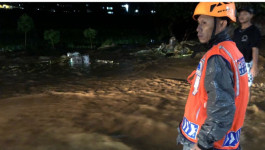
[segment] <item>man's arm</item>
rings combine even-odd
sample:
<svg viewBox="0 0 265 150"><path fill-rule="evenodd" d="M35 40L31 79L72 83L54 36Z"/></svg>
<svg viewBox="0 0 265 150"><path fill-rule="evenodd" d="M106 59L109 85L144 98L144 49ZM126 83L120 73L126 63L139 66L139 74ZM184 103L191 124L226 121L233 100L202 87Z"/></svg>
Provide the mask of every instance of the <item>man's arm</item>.
<svg viewBox="0 0 265 150"><path fill-rule="evenodd" d="M255 28L251 35L250 41L250 45L252 50L252 57L253 65L251 71L251 73L253 77L257 76L258 72L258 60L259 50L258 46L259 48L261 41L261 34L258 28Z"/></svg>
<svg viewBox="0 0 265 150"><path fill-rule="evenodd" d="M216 55L209 58L207 65L204 85L207 92L208 98L206 109L207 109L207 118L205 122L202 126L200 131L197 137L198 139L198 147L203 150L209 149L213 147L213 143L223 138L227 132L231 127L233 122L235 110L235 103L234 101L235 97L234 86L233 73L231 70L230 62L229 64L222 56Z"/></svg>
<svg viewBox="0 0 265 150"><path fill-rule="evenodd" d="M253 60L253 65L251 71L251 73L253 77L257 76L258 72L259 72L258 67L258 61L259 49L256 47L252 47L252 56L253 58L252 62Z"/></svg>

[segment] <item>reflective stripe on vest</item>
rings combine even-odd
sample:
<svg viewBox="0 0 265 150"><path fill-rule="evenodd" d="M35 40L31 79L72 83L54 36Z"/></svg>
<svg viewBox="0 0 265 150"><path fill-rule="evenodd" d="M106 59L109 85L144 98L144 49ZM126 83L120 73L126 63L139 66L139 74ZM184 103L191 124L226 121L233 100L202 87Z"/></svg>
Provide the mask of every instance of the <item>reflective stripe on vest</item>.
<svg viewBox="0 0 265 150"><path fill-rule="evenodd" d="M241 130L243 124L248 101L248 80L245 62L242 54L237 48L235 43L231 41L226 41L214 46L204 55L200 61L196 70L188 78L188 80L191 84L189 95L186 103L184 116L181 124L180 125L180 130L184 137L193 143L197 143L197 136L202 126L207 118L207 111L206 107L208 99L207 91L204 87L204 83L206 71L208 60L211 56L216 55L222 56L230 65L233 73L234 84L235 100L235 105L236 109L235 111L233 123L231 127L224 137L218 141L214 142L214 149L229 149L229 150L238 148Z"/></svg>
<svg viewBox="0 0 265 150"><path fill-rule="evenodd" d="M235 61L232 56L230 52L229 54L229 51L222 46L219 46L219 48L224 50L229 56L233 61L233 64L236 69L237 69L237 65L236 67ZM239 94L239 80L238 73L236 70L236 90L237 88L236 92L236 96L240 95Z"/></svg>

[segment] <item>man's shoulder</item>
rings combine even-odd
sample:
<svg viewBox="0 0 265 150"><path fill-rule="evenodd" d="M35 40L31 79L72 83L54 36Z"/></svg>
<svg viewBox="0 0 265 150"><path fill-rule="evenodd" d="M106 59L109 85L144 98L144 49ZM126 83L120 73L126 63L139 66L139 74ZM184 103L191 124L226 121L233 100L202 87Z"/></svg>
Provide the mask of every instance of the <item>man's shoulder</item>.
<svg viewBox="0 0 265 150"><path fill-rule="evenodd" d="M222 42L221 42L217 45L219 46L218 49L222 51L221 52L225 51L227 53L225 54L237 52L239 51L237 47L235 42L233 41L224 41Z"/></svg>
<svg viewBox="0 0 265 150"><path fill-rule="evenodd" d="M259 28L255 25L253 24L250 28L250 30L257 32L260 32Z"/></svg>
<svg viewBox="0 0 265 150"><path fill-rule="evenodd" d="M234 41L228 40L227 41L223 41L219 43L216 45L215 45L209 50L209 54L214 55L219 55L220 53L220 57L222 53L223 55L224 50L227 54L227 52L230 53L231 51L238 50L238 49Z"/></svg>

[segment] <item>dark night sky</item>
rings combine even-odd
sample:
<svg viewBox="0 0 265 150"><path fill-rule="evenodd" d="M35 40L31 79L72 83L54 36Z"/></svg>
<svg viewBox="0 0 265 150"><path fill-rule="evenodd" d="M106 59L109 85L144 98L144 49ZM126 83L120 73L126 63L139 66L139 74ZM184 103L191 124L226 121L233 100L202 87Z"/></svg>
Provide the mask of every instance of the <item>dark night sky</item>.
<svg viewBox="0 0 265 150"><path fill-rule="evenodd" d="M95 24L95 26L100 26L104 24L115 24L115 22L121 24L128 22L127 18L133 19L138 18L149 18L155 15L151 13L153 9L152 3L45 3L41 3L8 3L8 4L19 7L18 8L7 10L2 10L1 17L4 17L1 19L6 21L5 22L2 26L11 27L14 25L19 16L20 16L24 13L26 13L34 19L36 23L40 22L41 25L47 24L49 28L49 21L55 26L61 27L83 27L82 24L87 22L91 25ZM124 4L129 4L129 12L124 11L126 9L120 6ZM107 10L106 11L107 7L112 7L112 10ZM140 12L135 13L136 8ZM109 11L115 14L108 14ZM136 20L130 23L137 22ZM119 17L121 19L115 19ZM131 26L128 23L127 26Z"/></svg>
<svg viewBox="0 0 265 150"><path fill-rule="evenodd" d="M144 35L157 36L162 33L161 28L168 30L171 28L177 38L182 39L186 31L194 28L193 24L195 24L190 15L189 19L182 19L181 15L177 16L182 20L173 21L166 17L169 15L161 15L161 11L168 13L174 17L174 9L169 10L165 9L159 11L156 6L163 3L139 2L132 2L128 3L122 2L106 2L102 3L90 2L77 2L73 3L65 2L28 2L26 3L4 3L17 7L13 9L0 9L0 16L2 21L0 21L0 28L6 31L0 30L5 36L9 34L6 32L17 30L17 21L20 16L25 13L32 17L35 25L35 30L41 39L42 37L42 33L48 29L64 30L71 29L83 30L87 28L93 28L102 33L110 35L114 32L120 30L124 30L134 32L139 35L140 34ZM175 3L175 5L179 5L182 10L188 8L191 3ZM121 5L129 4L129 12ZM112 7L112 10L107 10L107 7ZM108 14L108 11L111 11L115 14ZM186 22L193 22L187 25Z"/></svg>

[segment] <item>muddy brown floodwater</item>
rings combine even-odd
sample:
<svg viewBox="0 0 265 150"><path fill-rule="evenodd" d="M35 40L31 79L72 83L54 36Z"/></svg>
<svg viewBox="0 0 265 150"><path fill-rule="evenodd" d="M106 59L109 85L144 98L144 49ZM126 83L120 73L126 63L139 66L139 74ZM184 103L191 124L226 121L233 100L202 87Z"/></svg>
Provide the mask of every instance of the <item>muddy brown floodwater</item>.
<svg viewBox="0 0 265 150"><path fill-rule="evenodd" d="M154 60L138 63L131 66L124 64L123 69L111 68L116 71L104 70L99 71L90 67L89 73L78 70L72 70L68 72L62 69L55 69L51 71L45 72L18 74L1 72L0 86L0 149L3 150L174 150L181 150L181 146L177 146L175 140L177 136L177 127L182 119L187 96L190 86L185 80L191 71L196 68L198 59L182 58L184 59L168 58ZM246 150L258 150L265 149L265 117L264 58L261 58L260 65L260 73L256 80L253 89L252 87L253 95L248 107L245 123L242 131L241 142L242 147Z"/></svg>

